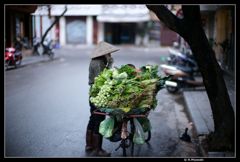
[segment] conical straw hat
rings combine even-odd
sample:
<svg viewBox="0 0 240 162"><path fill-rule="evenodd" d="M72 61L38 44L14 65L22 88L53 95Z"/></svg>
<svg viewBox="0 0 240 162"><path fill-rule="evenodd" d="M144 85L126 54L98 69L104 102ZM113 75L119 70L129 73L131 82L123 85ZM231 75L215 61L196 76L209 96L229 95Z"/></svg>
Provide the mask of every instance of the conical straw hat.
<svg viewBox="0 0 240 162"><path fill-rule="evenodd" d="M119 50L121 50L112 45L106 42L102 41L98 43L98 44L91 55L91 58L94 58L105 55L109 53L112 53L117 51Z"/></svg>

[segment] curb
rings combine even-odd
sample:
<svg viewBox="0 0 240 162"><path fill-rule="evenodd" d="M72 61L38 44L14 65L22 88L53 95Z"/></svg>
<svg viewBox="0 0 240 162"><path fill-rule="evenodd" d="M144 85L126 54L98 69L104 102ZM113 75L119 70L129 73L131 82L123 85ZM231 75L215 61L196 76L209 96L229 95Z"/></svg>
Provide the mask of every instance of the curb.
<svg viewBox="0 0 240 162"><path fill-rule="evenodd" d="M197 136L205 135L210 133L210 132L214 131L214 124L213 120L211 107L205 90L200 90L202 91L196 90L192 90L194 91L184 91L183 94L184 99L187 110L188 113L194 125L194 127L196 131Z"/></svg>
<svg viewBox="0 0 240 162"><path fill-rule="evenodd" d="M194 130L198 141L200 152L204 157L230 157L230 158L234 157L234 153L232 152L220 152L208 151L207 149L207 145L206 141L208 134L214 131L214 126L212 114L210 115L212 112L209 101L206 97L207 97L205 93L205 92L196 91L196 95L193 90L192 92L194 93L187 93L190 91L184 91L183 94L184 100L188 115L194 124Z"/></svg>
<svg viewBox="0 0 240 162"><path fill-rule="evenodd" d="M22 66L24 66L33 64L41 62L46 60L46 58L42 56L26 56L28 57L24 57L22 61Z"/></svg>
<svg viewBox="0 0 240 162"><path fill-rule="evenodd" d="M25 66L32 65L39 63L47 62L52 61L58 60L60 58L59 56L55 56L53 60L50 60L48 56L44 55L39 55L41 56L28 56L23 58L21 66Z"/></svg>

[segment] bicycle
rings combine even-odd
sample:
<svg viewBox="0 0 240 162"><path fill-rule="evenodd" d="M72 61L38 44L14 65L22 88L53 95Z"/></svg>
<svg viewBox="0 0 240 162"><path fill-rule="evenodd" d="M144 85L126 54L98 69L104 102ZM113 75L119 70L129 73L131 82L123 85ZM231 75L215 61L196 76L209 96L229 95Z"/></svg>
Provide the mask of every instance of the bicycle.
<svg viewBox="0 0 240 162"><path fill-rule="evenodd" d="M133 139L135 131L134 118L147 118L149 111L144 112L146 113L140 114L130 114L124 115L124 116L120 124L121 126L120 137L116 137L119 138L114 140L112 138L112 141L110 136L110 141L113 142L121 141L119 145L115 150L116 151L120 148L122 148L124 158L125 157L127 156L127 148L131 147L131 156L133 156L134 150L134 144ZM111 116L111 114L110 113L100 112L97 110L96 110L92 113L100 115ZM145 137L145 142L146 142L150 141L151 137L151 129L144 133L147 133L146 139ZM128 123L130 120L130 133L128 130ZM117 127L116 129L118 129ZM116 133L116 130L115 131Z"/></svg>

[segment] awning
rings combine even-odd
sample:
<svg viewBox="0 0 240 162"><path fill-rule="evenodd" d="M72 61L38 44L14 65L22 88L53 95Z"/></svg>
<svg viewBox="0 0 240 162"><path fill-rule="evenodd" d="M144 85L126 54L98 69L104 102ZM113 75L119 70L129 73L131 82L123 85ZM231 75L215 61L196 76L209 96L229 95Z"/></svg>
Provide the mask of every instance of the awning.
<svg viewBox="0 0 240 162"><path fill-rule="evenodd" d="M99 15L101 13L102 9L102 5L66 5L67 7L67 12L63 15L66 16L82 16ZM51 5L51 16L58 16L62 14L62 13L65 9L65 5ZM48 15L48 7L45 5L41 5L43 6L39 6L33 15L40 15L44 16Z"/></svg>
<svg viewBox="0 0 240 162"><path fill-rule="evenodd" d="M142 22L151 20L150 16L149 11L145 5L67 5L67 12L63 15L68 16L85 16L96 15L99 22ZM54 16L59 16L64 11L65 5L51 5L51 15ZM48 7L45 5L41 5L43 6L39 6L33 15L48 15Z"/></svg>
<svg viewBox="0 0 240 162"><path fill-rule="evenodd" d="M113 22L111 23L117 22L115 23L120 22L141 22L148 21L150 20L150 16L148 15L133 15L135 16L131 15L132 16L126 15L121 15L123 16L115 15L100 15L102 16L97 16L97 21L102 22Z"/></svg>
<svg viewBox="0 0 240 162"><path fill-rule="evenodd" d="M149 21L150 19L149 11L146 7L145 5L103 5L102 14L101 13L98 17L97 15L97 20L100 22L138 22Z"/></svg>
<svg viewBox="0 0 240 162"><path fill-rule="evenodd" d="M6 5L6 9L9 10L21 12L26 13L31 13L35 12L36 8L37 10L37 5Z"/></svg>
<svg viewBox="0 0 240 162"><path fill-rule="evenodd" d="M200 5L200 11L214 11L218 9L221 5Z"/></svg>

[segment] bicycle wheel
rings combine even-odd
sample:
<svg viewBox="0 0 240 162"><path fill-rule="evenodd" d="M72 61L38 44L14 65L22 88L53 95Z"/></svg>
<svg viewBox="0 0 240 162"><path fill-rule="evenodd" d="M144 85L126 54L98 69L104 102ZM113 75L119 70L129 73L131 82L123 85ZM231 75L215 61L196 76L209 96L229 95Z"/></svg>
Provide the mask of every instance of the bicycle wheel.
<svg viewBox="0 0 240 162"><path fill-rule="evenodd" d="M134 156L134 143L131 139L131 156Z"/></svg>
<svg viewBox="0 0 240 162"><path fill-rule="evenodd" d="M145 142L146 142L150 141L151 137L151 131L150 130L145 134L147 134L146 138L147 137L145 140Z"/></svg>
<svg viewBox="0 0 240 162"><path fill-rule="evenodd" d="M130 146L131 148L131 155L133 155L133 141L131 139L127 138L128 139L122 139L121 142L120 146L121 146L123 152L123 156L126 157L127 155L127 150Z"/></svg>
<svg viewBox="0 0 240 162"><path fill-rule="evenodd" d="M128 156L126 154L127 143L126 145L126 139L123 139L121 142L122 146L123 154L124 157Z"/></svg>

